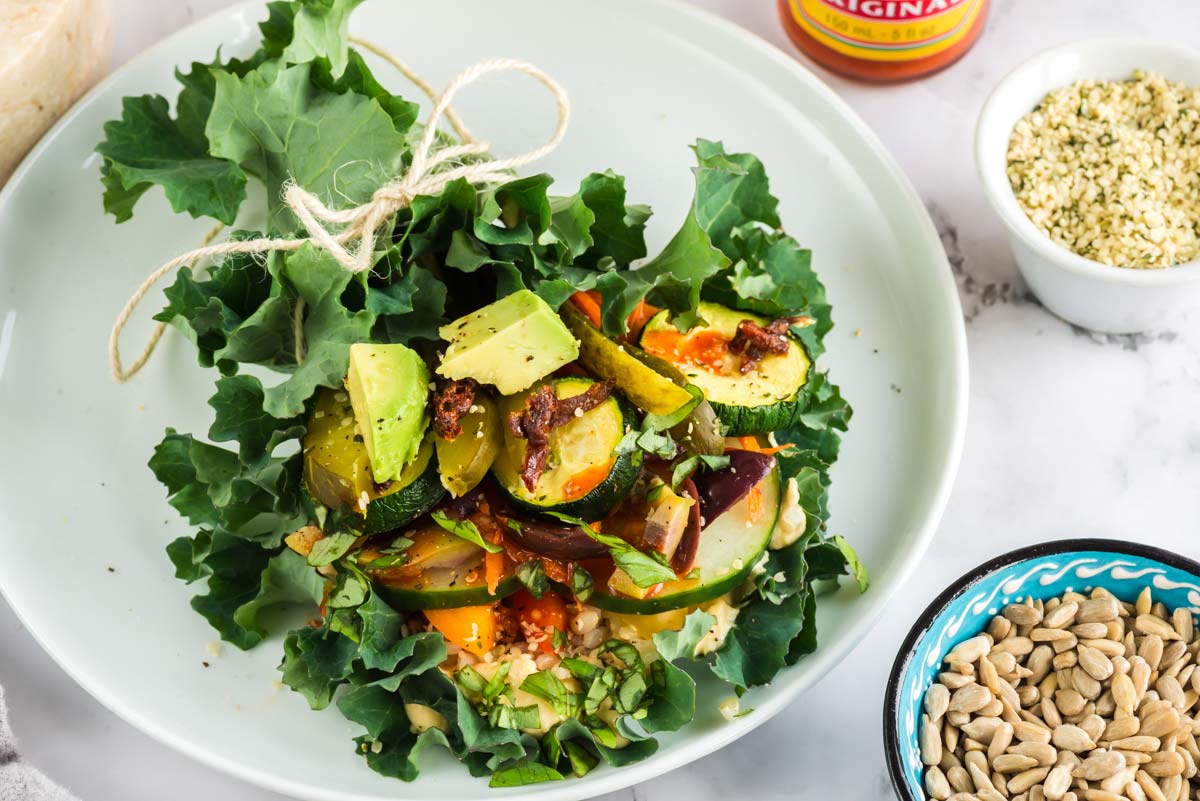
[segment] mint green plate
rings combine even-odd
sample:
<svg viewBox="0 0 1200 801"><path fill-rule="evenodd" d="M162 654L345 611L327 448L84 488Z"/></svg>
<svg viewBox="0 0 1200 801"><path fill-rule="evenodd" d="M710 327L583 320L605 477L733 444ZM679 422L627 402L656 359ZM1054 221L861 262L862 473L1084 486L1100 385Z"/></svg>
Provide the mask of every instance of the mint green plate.
<svg viewBox="0 0 1200 801"><path fill-rule="evenodd" d="M791 57L724 21L673 2L526 0L518 13L492 2L400 3L372 0L357 10L351 27L395 51L438 86L481 57L504 55L533 61L561 80L573 97L574 117L564 145L539 165L569 187L595 168L626 174L631 197L654 205L650 247L661 246L680 221L692 193L690 142L701 135L759 155L767 165L787 228L812 250L838 322L824 361L856 409L853 424L834 474L832 529L849 537L871 569L874 584L864 597L848 589L821 600L821 649L742 701L753 713L726 723L716 708L729 689L702 681L696 722L663 742L656 756L628 768L597 770L584 779L497 792L445 756L429 753L420 779L411 786L376 776L351 749L355 728L334 709L318 714L276 682L281 643L269 640L247 654L227 647L203 669L214 633L187 605L193 590L174 580L162 547L186 530L144 464L166 426L206 431L211 378L196 366L190 345L171 332L147 370L121 387L108 377L106 337L116 311L143 276L167 258L196 245L210 225L171 214L160 192L145 198L134 221L118 227L101 213L96 145L103 121L118 115L120 96L158 91L174 97L174 65L250 49L262 5L242 5L195 24L121 69L78 104L29 157L0 195L0 498L0 588L23 622L55 660L96 698L142 730L204 762L280 792L311 799L582 798L640 782L709 753L766 721L833 667L865 633L924 551L943 509L958 461L965 425L967 374L964 329L950 270L922 203L872 133L837 97ZM472 129L503 153L517 153L545 139L554 112L533 82L504 75L469 90L459 107ZM131 323L126 348L133 351L150 328L148 307ZM376 74L399 89L404 80L379 63Z"/></svg>

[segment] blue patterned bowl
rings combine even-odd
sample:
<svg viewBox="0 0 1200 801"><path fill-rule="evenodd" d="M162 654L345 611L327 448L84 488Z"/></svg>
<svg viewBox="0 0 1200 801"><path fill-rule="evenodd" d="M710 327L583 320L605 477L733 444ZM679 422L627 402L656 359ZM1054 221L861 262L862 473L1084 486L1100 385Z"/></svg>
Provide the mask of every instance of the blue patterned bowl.
<svg viewBox="0 0 1200 801"><path fill-rule="evenodd" d="M898 797L903 801L924 801L923 770L918 748L918 725L924 693L934 679L945 656L956 643L980 633L1005 605L1028 598L1048 599L1070 591L1086 592L1099 585L1123 601L1133 602L1144 586L1151 586L1155 601L1161 601L1169 608L1186 607L1200 615L1200 563L1158 548L1111 540L1077 539L1051 542L1015 550L984 563L957 580L929 605L910 631L900 649L889 678L884 707L885 750L890 776Z"/></svg>

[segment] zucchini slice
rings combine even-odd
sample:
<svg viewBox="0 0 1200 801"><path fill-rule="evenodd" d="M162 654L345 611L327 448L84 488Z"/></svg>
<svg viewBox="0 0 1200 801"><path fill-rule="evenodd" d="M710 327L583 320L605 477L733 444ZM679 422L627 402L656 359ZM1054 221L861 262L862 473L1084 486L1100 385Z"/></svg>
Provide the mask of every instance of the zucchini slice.
<svg viewBox="0 0 1200 801"><path fill-rule="evenodd" d="M367 548L359 555L373 588L386 603L397 609L441 609L490 604L520 589L522 585L514 571L509 570L499 583L494 594L489 592L486 584L483 549L434 525L426 525L404 534L414 543L405 550L406 561L402 565L371 569L369 564L370 554Z"/></svg>
<svg viewBox="0 0 1200 801"><path fill-rule="evenodd" d="M702 530L694 568L699 573L693 578L685 578L664 584L658 592L647 598L636 598L613 594L607 591L607 581L595 575L596 588L587 602L603 609L624 614L655 614L674 609L696 605L720 596L738 587L747 579L769 543L777 521L782 495L778 468L774 468L761 484L761 502L755 519L750 519L751 498L744 498Z"/></svg>
<svg viewBox="0 0 1200 801"><path fill-rule="evenodd" d="M792 424L803 411L804 401L803 394L809 378L811 364L802 344L792 336L787 354L767 354L753 371L740 373L741 358L727 349L741 321L750 320L765 327L770 321L759 315L732 309L713 303L701 302L698 313L707 323L682 333L671 323L666 312L659 313L646 324L641 337L641 346L649 353L664 359L680 369L689 381L700 387L730 436L776 431Z"/></svg>
<svg viewBox="0 0 1200 801"><path fill-rule="evenodd" d="M474 410L467 413L459 421L462 432L451 441L434 436L441 482L454 498L461 497L476 486L487 474L500 448L502 423L494 400L480 392L476 396L473 406Z"/></svg>
<svg viewBox="0 0 1200 801"><path fill-rule="evenodd" d="M372 534L400 527L429 511L445 494L438 472L432 435L427 435L413 460L404 467L398 479L379 486L374 482L366 449L355 429L354 417L348 395L344 391L325 389L320 392L307 424L307 430L303 443L305 488L316 501L331 508L350 506L362 512L362 505L365 498L364 533Z"/></svg>
<svg viewBox="0 0 1200 801"><path fill-rule="evenodd" d="M630 428L638 426L634 410L620 395L615 393L601 404L551 432L548 463L533 492L528 489L521 478L527 442L514 436L506 423L503 444L492 467L499 484L518 508L534 513L553 512L575 516L590 521L601 519L628 495L641 471L642 451L616 455L616 448ZM595 381L589 378L569 377L552 381L558 398L568 398L585 392ZM509 414L522 410L529 394L541 387L541 382L525 392L500 400L501 419L507 422Z"/></svg>

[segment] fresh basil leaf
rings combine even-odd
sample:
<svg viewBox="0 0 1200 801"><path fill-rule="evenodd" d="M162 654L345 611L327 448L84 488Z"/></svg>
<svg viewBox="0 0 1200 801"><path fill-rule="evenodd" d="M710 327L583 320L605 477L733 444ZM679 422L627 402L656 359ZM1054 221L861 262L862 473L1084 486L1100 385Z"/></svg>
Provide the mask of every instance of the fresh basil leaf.
<svg viewBox="0 0 1200 801"><path fill-rule="evenodd" d="M573 717L578 713L580 700L578 694L569 691L560 679L549 671L540 671L529 675L522 683L520 689L551 704L559 716L564 718Z"/></svg>
<svg viewBox="0 0 1200 801"><path fill-rule="evenodd" d="M539 707L535 705L521 706L511 706L504 704L497 704L491 707L488 717L489 723L497 728L518 730L527 729L539 729L541 724Z"/></svg>
<svg viewBox="0 0 1200 801"><path fill-rule="evenodd" d="M564 779L563 775L556 770L540 763L529 760L523 760L511 766L495 771L489 783L489 787L514 787L550 781L556 781Z"/></svg>
<svg viewBox="0 0 1200 801"><path fill-rule="evenodd" d="M618 537L597 531L582 519L550 511L550 515L564 522L576 525L592 539L607 547L617 567L625 571L637 586L645 588L656 584L674 580L676 576L672 569L649 555L639 551L631 545Z"/></svg>
<svg viewBox="0 0 1200 801"><path fill-rule="evenodd" d="M343 557L353 545L359 535L354 532L343 532L332 533L315 542L307 557L307 562L310 566L317 567L327 565Z"/></svg>
<svg viewBox="0 0 1200 801"><path fill-rule="evenodd" d="M439 510L432 513L431 517L436 524L448 532L476 545L490 553L499 553L504 550L503 546L485 540L476 525L471 520L458 520L450 517L444 512Z"/></svg>
<svg viewBox="0 0 1200 801"><path fill-rule="evenodd" d="M546 575L543 563L540 559L533 559L517 565L516 574L519 580L534 597L540 599L549 588L549 581Z"/></svg>
<svg viewBox="0 0 1200 801"><path fill-rule="evenodd" d="M570 577L572 595L580 602L585 602L590 598L594 588L594 579L590 573L580 565L575 564L571 566Z"/></svg>

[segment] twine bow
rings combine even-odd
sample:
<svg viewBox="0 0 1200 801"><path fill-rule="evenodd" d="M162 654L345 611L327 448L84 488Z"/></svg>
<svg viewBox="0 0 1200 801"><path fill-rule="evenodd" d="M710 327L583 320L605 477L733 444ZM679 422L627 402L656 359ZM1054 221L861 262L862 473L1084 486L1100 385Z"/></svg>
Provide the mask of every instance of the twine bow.
<svg viewBox="0 0 1200 801"><path fill-rule="evenodd" d="M422 195L436 195L454 180L463 179L480 186L510 180L512 170L542 158L556 148L565 135L570 111L567 93L553 78L531 63L510 58L484 59L453 78L440 95L401 61L382 48L359 38L353 41L388 61L424 92L434 103L407 171L380 187L365 204L343 210L330 209L320 198L297 184L287 184L283 199L306 230L307 236L296 238L261 238L210 244L224 227L218 224L204 239L202 246L169 260L148 276L129 298L112 327L109 344L110 365L115 381L124 383L148 362L164 332L166 323L158 324L139 358L127 369L122 366L119 337L138 304L161 278L182 266L192 269L203 259L241 253L290 252L310 243L328 252L347 272L361 273L371 268L376 239L388 218ZM555 131L542 146L518 155L501 159L488 157L490 143L474 138L451 107L452 100L463 89L489 73L518 72L534 78L552 93L558 110ZM439 124L443 118L453 127L462 143L434 148ZM297 363L303 360L303 300L297 302L294 319ZM458 163L467 156L486 157L466 164Z"/></svg>

